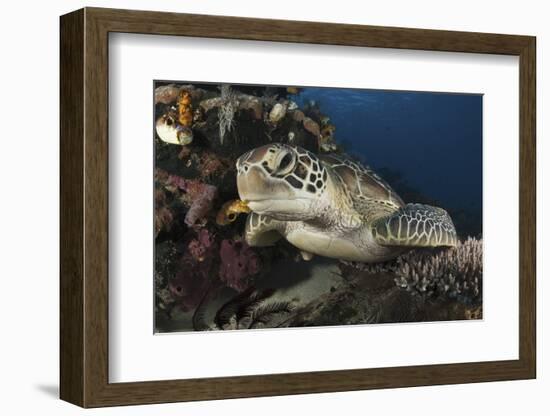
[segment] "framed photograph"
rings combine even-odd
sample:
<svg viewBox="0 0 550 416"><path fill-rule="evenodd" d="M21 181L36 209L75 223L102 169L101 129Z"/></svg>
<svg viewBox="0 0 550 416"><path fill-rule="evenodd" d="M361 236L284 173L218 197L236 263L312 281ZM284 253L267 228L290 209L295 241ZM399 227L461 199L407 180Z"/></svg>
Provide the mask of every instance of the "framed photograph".
<svg viewBox="0 0 550 416"><path fill-rule="evenodd" d="M523 379L536 377L535 288L535 37L90 8L61 16L61 399L85 407L91 407Z"/></svg>

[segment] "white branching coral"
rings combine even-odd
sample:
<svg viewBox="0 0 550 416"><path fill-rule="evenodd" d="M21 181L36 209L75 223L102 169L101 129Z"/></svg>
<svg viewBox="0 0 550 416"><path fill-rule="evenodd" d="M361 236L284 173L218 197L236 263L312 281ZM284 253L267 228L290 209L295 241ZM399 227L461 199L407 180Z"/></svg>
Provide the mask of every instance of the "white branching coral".
<svg viewBox="0 0 550 416"><path fill-rule="evenodd" d="M384 273L391 273L397 276L393 279L399 287L427 296L433 296L444 295L467 302L475 302L481 300L483 262L482 240L469 238L463 242L459 242L456 247L436 251L426 250L415 250L402 255L392 262L375 264L354 264L355 267L373 274Z"/></svg>
<svg viewBox="0 0 550 416"><path fill-rule="evenodd" d="M434 292L444 293L453 298L475 299L480 297L483 266L482 241L469 238L465 241L460 243L456 247L448 249L432 255L417 251L408 253L398 258L396 273L399 277L395 280L399 286L407 289L429 294Z"/></svg>
<svg viewBox="0 0 550 416"><path fill-rule="evenodd" d="M235 123L234 118L235 113L238 107L238 103L235 95L229 84L225 84L221 86L221 98L222 102L218 110L218 118L220 141L222 145L224 143L224 139L226 132L230 132L233 128Z"/></svg>

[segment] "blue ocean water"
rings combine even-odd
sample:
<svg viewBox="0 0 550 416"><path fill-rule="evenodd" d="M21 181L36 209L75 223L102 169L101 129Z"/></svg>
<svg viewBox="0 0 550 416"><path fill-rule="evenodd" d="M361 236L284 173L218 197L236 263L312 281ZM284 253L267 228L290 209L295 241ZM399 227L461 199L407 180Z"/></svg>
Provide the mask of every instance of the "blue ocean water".
<svg viewBox="0 0 550 416"><path fill-rule="evenodd" d="M436 201L444 208L458 212L467 217L470 224L468 233L481 233L482 201L482 94L465 94L326 88L306 88L293 97L301 108L313 101L336 127L335 135L336 141L343 144L346 150L382 174L390 183L396 180L429 199Z"/></svg>

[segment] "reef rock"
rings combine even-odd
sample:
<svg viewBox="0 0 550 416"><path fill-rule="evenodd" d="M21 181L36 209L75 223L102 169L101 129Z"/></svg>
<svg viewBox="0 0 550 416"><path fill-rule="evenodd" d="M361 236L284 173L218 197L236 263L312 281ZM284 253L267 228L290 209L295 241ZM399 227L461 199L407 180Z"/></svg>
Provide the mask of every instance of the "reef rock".
<svg viewBox="0 0 550 416"><path fill-rule="evenodd" d="M181 89L174 84L169 84L171 85L160 86L155 89L154 96L154 104L164 104L168 105L176 102L178 95Z"/></svg>
<svg viewBox="0 0 550 416"><path fill-rule="evenodd" d="M294 121L301 123L303 122L305 118L305 114L300 110L296 110L292 112L292 117Z"/></svg>
<svg viewBox="0 0 550 416"><path fill-rule="evenodd" d="M274 126L275 125L281 121L285 116L286 115L287 107L286 103L276 103L271 110L268 117L270 124L271 122Z"/></svg>
<svg viewBox="0 0 550 416"><path fill-rule="evenodd" d="M312 119L308 117L305 117L303 121L303 125L305 129L306 130L313 135L318 138L320 137L320 128L318 124Z"/></svg>
<svg viewBox="0 0 550 416"><path fill-rule="evenodd" d="M263 113L263 105L260 99L256 97L249 95L242 95L238 97L239 105L239 110L249 111L252 115L255 120L261 120Z"/></svg>

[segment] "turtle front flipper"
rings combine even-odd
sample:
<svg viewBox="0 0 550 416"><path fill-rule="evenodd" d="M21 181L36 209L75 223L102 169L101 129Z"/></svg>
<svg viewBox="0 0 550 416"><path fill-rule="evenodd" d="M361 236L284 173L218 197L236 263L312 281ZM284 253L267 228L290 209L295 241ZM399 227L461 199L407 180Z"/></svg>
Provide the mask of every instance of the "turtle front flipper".
<svg viewBox="0 0 550 416"><path fill-rule="evenodd" d="M428 247L449 246L455 246L457 243L457 234L452 220L449 215L444 209L427 205L419 204L408 204L388 216L379 218L373 222L372 229L372 233L377 243L384 246Z"/></svg>
<svg viewBox="0 0 550 416"><path fill-rule="evenodd" d="M270 217L252 212L247 217L244 236L246 241L249 246L254 246L261 247L274 245L277 241L283 237L282 233L284 229L284 222L276 220Z"/></svg>

